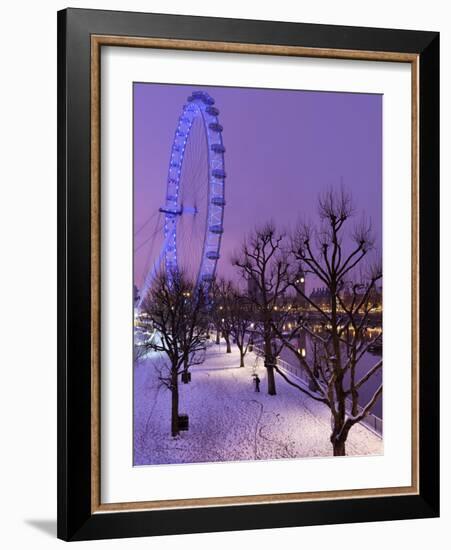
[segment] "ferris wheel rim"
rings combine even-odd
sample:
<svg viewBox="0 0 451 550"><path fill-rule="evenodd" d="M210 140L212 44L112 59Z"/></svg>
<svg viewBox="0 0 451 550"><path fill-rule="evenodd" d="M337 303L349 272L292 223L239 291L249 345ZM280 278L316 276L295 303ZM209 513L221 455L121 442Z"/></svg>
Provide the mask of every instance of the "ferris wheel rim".
<svg viewBox="0 0 451 550"><path fill-rule="evenodd" d="M199 266L195 278L196 287L205 282L207 286L214 278L216 274L217 263L220 257L220 252L223 230L225 199L225 171L224 154L225 150L222 137L222 127L219 123L219 111L214 105L214 99L204 91L194 92L183 107L177 125L172 144L166 188L165 206L159 210L165 213L164 234L164 257L166 272L179 271L181 267L179 255L177 249L177 231L183 210L174 209L174 205L178 205L181 181L181 175L185 160L185 148L191 134L191 130L195 120L200 118L204 129L207 147L208 169L207 210L205 226L203 230L203 240Z"/></svg>

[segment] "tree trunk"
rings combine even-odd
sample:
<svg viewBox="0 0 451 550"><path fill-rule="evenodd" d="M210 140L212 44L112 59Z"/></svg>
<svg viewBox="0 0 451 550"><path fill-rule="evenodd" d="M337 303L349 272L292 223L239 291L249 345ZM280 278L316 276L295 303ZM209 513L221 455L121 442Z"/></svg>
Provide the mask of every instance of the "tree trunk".
<svg viewBox="0 0 451 550"><path fill-rule="evenodd" d="M179 416L179 403L178 380L177 373L172 375L171 392L172 399L171 416L171 433L173 437L179 434L178 418Z"/></svg>
<svg viewBox="0 0 451 550"><path fill-rule="evenodd" d="M239 348L240 354L240 367L244 367L245 366L244 363L244 356L243 349L241 348Z"/></svg>
<svg viewBox="0 0 451 550"><path fill-rule="evenodd" d="M232 350L231 349L230 337L227 335L225 335L226 345L226 353L231 353Z"/></svg>
<svg viewBox="0 0 451 550"><path fill-rule="evenodd" d="M219 329L217 329L216 334L216 344L219 345L220 343L220 333Z"/></svg>
<svg viewBox="0 0 451 550"><path fill-rule="evenodd" d="M344 421L344 417L339 417L334 420L332 416L333 430L330 438L333 448L333 456L346 456L346 451L345 447L349 431L353 425Z"/></svg>
<svg viewBox="0 0 451 550"><path fill-rule="evenodd" d="M187 372L188 374L189 365L189 361L188 357L185 357L184 360L184 374L183 381L186 385L188 383Z"/></svg>
<svg viewBox="0 0 451 550"><path fill-rule="evenodd" d="M276 395L276 389L275 382L274 369L272 365L265 365L267 369L268 389L268 395Z"/></svg>
<svg viewBox="0 0 451 550"><path fill-rule="evenodd" d="M356 359L356 351L354 346L352 352L352 359L350 371L350 379L351 377L350 383L351 387L352 407L352 415L357 417L358 411L358 403L359 393L355 386L355 381Z"/></svg>
<svg viewBox="0 0 451 550"><path fill-rule="evenodd" d="M271 341L270 336L266 335L265 338L265 355L264 364L267 370L267 383L268 395L276 395L276 391L274 369L274 358L272 354Z"/></svg>
<svg viewBox="0 0 451 550"><path fill-rule="evenodd" d="M353 387L351 391L352 399L352 414L353 416L357 416L358 414L358 402L359 394L357 390Z"/></svg>
<svg viewBox="0 0 451 550"><path fill-rule="evenodd" d="M333 456L344 456L346 455L345 448L345 440L339 439L340 440L335 440L331 443L333 443Z"/></svg>

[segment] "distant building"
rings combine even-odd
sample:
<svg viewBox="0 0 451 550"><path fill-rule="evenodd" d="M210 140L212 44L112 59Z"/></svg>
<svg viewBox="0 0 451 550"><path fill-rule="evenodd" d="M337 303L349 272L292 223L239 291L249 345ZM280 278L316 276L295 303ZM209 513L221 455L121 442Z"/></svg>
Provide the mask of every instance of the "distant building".
<svg viewBox="0 0 451 550"><path fill-rule="evenodd" d="M297 274L295 280L295 282L299 289L304 293L305 293L305 274L303 270L301 269L300 269Z"/></svg>
<svg viewBox="0 0 451 550"><path fill-rule="evenodd" d="M321 308L330 308L331 304L331 295L329 289L322 287L314 288L309 297L311 301ZM379 288L373 288L369 295L369 299L372 306L375 311L382 309L382 290ZM353 293L349 288L345 288L340 294L341 300L345 307L349 307L355 300ZM367 289L364 285L356 290L356 295L362 297L367 290Z"/></svg>
<svg viewBox="0 0 451 550"><path fill-rule="evenodd" d="M306 290L306 281L305 272L304 272L301 267L298 272L295 279L295 283L298 290L305 296ZM307 306L307 300L304 298L299 294L298 293L296 300L297 304L302 308Z"/></svg>
<svg viewBox="0 0 451 550"><path fill-rule="evenodd" d="M309 297L311 301L315 304L320 307L326 307L330 306L331 300L330 290L324 287L320 287L318 288L314 288Z"/></svg>

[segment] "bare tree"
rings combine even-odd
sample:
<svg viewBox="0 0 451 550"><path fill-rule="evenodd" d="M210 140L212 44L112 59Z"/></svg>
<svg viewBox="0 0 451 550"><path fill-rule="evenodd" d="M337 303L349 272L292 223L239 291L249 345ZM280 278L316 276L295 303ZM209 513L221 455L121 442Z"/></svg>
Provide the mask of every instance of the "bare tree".
<svg viewBox="0 0 451 550"><path fill-rule="evenodd" d="M216 334L215 339L216 346L220 344L221 332L221 321L220 312L222 309L220 304L219 287L215 279L212 283L209 290L210 294L210 299L209 318Z"/></svg>
<svg viewBox="0 0 451 550"><path fill-rule="evenodd" d="M264 347L264 365L267 369L268 395L276 395L276 389L274 371L277 350L275 349L278 337L273 326L281 319L277 304L284 298L284 294L290 286L289 265L288 255L284 247L284 235L277 231L273 223L268 223L264 226L256 229L251 235L248 241L244 243L240 252L232 261L241 271L244 278L248 285L248 298L255 316L255 333L261 337Z"/></svg>
<svg viewBox="0 0 451 550"><path fill-rule="evenodd" d="M179 432L179 375L193 365L203 362L204 358L207 326L206 319L206 298L204 289L198 288L181 273L177 272L168 277L164 274L160 274L156 279L143 303L142 312L146 313L155 328L154 337L143 344L147 351L163 352L168 360L166 369L161 368L159 374L160 381L171 391L171 435L176 436Z"/></svg>
<svg viewBox="0 0 451 550"><path fill-rule="evenodd" d="M244 358L248 351L251 340L251 328L253 325L251 311L247 297L240 293L237 289L233 289L231 296L232 300L230 301L229 306L226 311L226 314L229 320L231 334L239 350L240 356L240 367L244 367Z"/></svg>
<svg viewBox="0 0 451 550"><path fill-rule="evenodd" d="M221 335L223 336L226 343L226 353L231 353L231 328L229 311L233 301L234 292L232 282L221 279L214 282L211 287L211 293L212 303L210 309L210 315L216 330L216 343L219 344Z"/></svg>
<svg viewBox="0 0 451 550"><path fill-rule="evenodd" d="M380 306L377 284L383 276L380 261L368 267L367 258L374 244L370 223L363 218L355 226L351 236L345 233L346 224L354 214L351 196L342 188L338 190L330 190L319 196L318 211L321 222L319 228L307 223L300 225L292 241L292 253L304 271L316 277L324 286L326 299L319 303L307 295L303 287L293 281L293 287L311 311L309 318L304 319L300 325L314 345L313 358L309 358L293 341L279 333L285 344L296 355L310 382L308 388L292 382L281 369L276 369L284 379L312 398L327 405L331 409L332 431L330 438L333 448L333 454L337 456L345 455L345 445L350 429L368 415L382 393L382 383L378 386L373 395L365 405L359 406L359 389L382 368L382 359L376 362L360 379L357 375L357 366L370 347L381 342L382 332L373 337L368 337L368 330L372 322L372 316ZM320 325L322 330L313 330L312 325Z"/></svg>

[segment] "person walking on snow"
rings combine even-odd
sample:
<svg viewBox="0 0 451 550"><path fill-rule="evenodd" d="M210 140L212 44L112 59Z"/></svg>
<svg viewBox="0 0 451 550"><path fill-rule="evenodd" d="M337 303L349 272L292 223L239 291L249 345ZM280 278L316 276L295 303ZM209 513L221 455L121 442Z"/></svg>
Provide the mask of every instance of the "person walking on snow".
<svg viewBox="0 0 451 550"><path fill-rule="evenodd" d="M260 379L256 373L254 378L255 386L255 392L260 392Z"/></svg>

